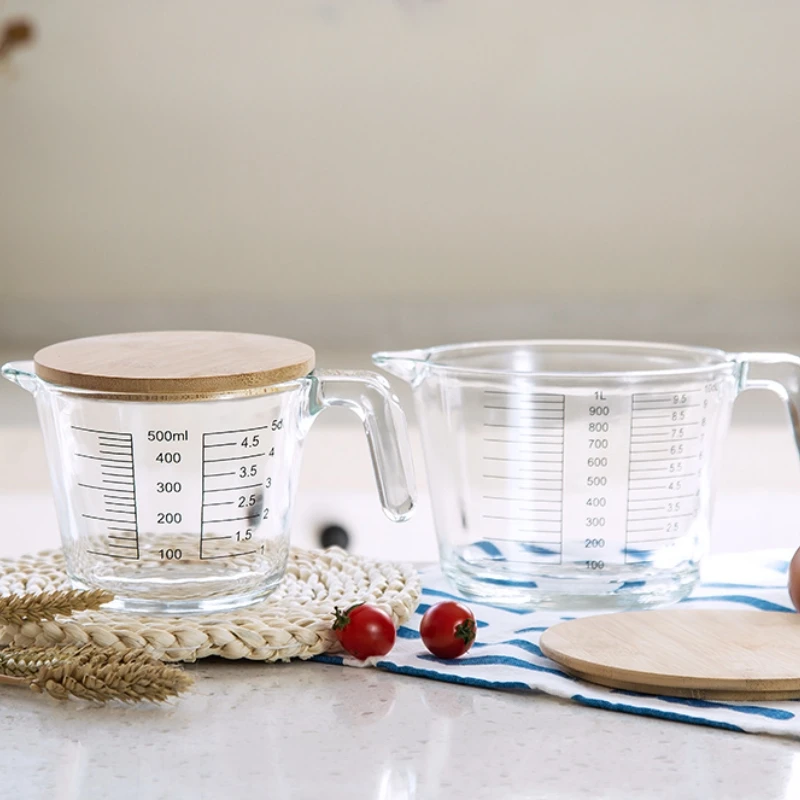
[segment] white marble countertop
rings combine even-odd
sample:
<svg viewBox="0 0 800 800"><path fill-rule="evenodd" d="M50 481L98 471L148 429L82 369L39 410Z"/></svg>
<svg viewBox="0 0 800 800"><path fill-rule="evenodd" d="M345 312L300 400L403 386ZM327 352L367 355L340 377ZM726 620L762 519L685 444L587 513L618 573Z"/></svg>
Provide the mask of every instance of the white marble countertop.
<svg viewBox="0 0 800 800"><path fill-rule="evenodd" d="M197 683L191 694L167 707L97 708L75 703L58 704L16 689L3 694L0 733L4 753L0 768L3 796L20 800L176 800L180 798L203 800L254 796L298 800L321 797L354 800L461 800L543 798L738 798L794 798L800 791L800 759L796 742L662 722L579 707L546 697L470 688L364 670L305 663L278 665L215 661L188 666Z"/></svg>

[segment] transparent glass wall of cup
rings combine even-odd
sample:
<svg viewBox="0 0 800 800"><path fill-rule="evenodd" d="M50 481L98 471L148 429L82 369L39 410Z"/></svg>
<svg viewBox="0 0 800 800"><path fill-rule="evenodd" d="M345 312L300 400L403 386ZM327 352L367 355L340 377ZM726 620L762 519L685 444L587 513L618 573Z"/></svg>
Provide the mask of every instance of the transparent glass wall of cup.
<svg viewBox="0 0 800 800"><path fill-rule="evenodd" d="M257 391L250 390L198 401L143 402L50 384L36 376L32 361L3 366L3 375L35 395L48 457L67 570L76 587L107 589L115 594L114 607L137 611L175 613L222 610L249 604L264 598L283 578L289 551L291 517L304 439L317 415L328 406L346 406L362 418L368 438L381 501L387 517L398 522L411 515L413 490L405 418L385 379L376 374L316 371L305 377Z"/></svg>
<svg viewBox="0 0 800 800"><path fill-rule="evenodd" d="M714 464L738 392L754 388L776 391L788 402L796 438L800 442L800 359L778 354L728 354L717 350L644 343L589 341L521 341L471 344L374 355L375 364L411 383L421 433L443 571L466 596L505 605L529 607L635 607L671 602L688 595L698 579L700 561L708 548Z"/></svg>

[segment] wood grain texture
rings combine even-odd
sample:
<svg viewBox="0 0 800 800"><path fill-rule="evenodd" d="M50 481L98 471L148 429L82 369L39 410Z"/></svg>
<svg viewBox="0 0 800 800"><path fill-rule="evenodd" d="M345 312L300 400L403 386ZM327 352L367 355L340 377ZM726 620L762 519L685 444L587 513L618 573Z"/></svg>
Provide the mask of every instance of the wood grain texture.
<svg viewBox="0 0 800 800"><path fill-rule="evenodd" d="M651 694L709 699L770 700L800 698L800 614L736 610L667 609L599 615L558 624L544 632L539 640L542 651L576 677L606 686Z"/></svg>
<svg viewBox="0 0 800 800"><path fill-rule="evenodd" d="M36 353L34 359L37 376L52 384L95 392L128 395L131 399L162 398L174 395L192 399L270 386L303 377L314 368L315 351L308 345L292 340L256 334L206 331L155 331L92 337L67 341L49 346Z"/></svg>

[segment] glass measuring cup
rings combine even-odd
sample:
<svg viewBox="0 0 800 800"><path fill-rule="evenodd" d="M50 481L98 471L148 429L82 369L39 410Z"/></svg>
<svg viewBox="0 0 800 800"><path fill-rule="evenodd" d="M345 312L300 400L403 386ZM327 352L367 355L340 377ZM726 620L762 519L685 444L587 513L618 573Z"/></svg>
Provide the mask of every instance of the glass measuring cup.
<svg viewBox="0 0 800 800"><path fill-rule="evenodd" d="M42 379L38 361L10 363L1 368L3 375L35 395L46 448L67 570L76 587L107 589L115 594L114 607L137 611L175 613L224 610L256 602L266 596L282 579L289 552L291 517L304 437L321 411L332 406L345 406L361 417L368 439L381 503L390 520L404 521L412 511L412 476L404 415L383 377L367 372L317 371L286 381L202 395L165 393L145 399L138 395L67 386Z"/></svg>
<svg viewBox="0 0 800 800"><path fill-rule="evenodd" d="M796 440L800 448L800 358L779 354L728 354L719 350L645 343L543 340L467 344L373 355L375 364L411 383L422 440L443 571L464 595L500 604L527 607L633 607L670 602L688 595L698 579L700 562L708 547L714 460L737 394L746 389L775 390L789 405Z"/></svg>

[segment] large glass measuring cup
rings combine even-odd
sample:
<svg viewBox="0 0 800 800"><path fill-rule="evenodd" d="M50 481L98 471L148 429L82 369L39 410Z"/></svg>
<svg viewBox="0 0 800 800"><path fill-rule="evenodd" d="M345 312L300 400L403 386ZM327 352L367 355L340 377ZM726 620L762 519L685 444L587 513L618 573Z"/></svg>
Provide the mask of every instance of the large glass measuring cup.
<svg viewBox="0 0 800 800"><path fill-rule="evenodd" d="M800 358L777 354L729 354L716 350L655 344L594 341L520 341L460 345L373 355L374 363L411 383L420 427L443 571L465 595L505 605L568 607L631 607L665 603L686 596L697 581L700 561L708 546L714 460L738 392L755 388L775 390L789 403L796 439L800 442Z"/></svg>
<svg viewBox="0 0 800 800"><path fill-rule="evenodd" d="M223 610L256 602L269 593L283 577L288 556L291 516L304 438L320 412L331 406L346 406L361 417L368 438L381 502L388 517L399 522L411 514L413 485L404 416L385 379L372 373L310 372L299 363L300 377L259 386L225 371L231 345L239 355L246 347L256 363L264 361L262 337L212 334L154 334L148 339L127 334L124 345L112 336L111 357L120 361L131 350L147 376L158 357L171 361L170 348L186 362L187 339L199 363L213 362L215 346L222 366L212 377L232 384L222 391L200 395L172 392L171 377L150 381L160 393L143 400L135 383L127 393L75 387L43 380L40 361L5 364L2 374L35 395L45 442L68 573L76 587L107 589L115 594L115 607L139 611L174 613ZM80 373L78 383L97 382L97 375ZM120 366L113 363L113 371L119 381ZM233 382L249 384L233 390ZM97 361L95 344L90 356Z"/></svg>

